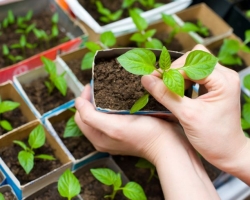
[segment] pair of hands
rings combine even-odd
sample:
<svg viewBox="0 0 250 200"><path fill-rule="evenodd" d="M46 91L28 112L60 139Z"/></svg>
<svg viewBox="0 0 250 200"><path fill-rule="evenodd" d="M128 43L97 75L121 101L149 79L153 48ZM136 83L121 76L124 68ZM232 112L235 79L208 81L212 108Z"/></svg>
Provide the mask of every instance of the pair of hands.
<svg viewBox="0 0 250 200"><path fill-rule="evenodd" d="M176 149L184 150L195 155L194 148L207 160L222 170L237 176L250 185L250 176L246 177L243 173L247 173L245 167L250 164L250 159L245 157L250 149L250 141L245 137L241 128L240 115L240 82L238 74L234 71L217 64L213 72L207 78L195 82L203 86L208 91L195 99L191 99L187 97L179 97L167 89L160 78L153 74L142 77L142 83L146 90L159 102L171 111L176 117L181 125L175 123L167 122L161 119L148 116L126 115L110 115L96 111L90 101L90 86L86 86L81 96L76 99L76 104L77 112L75 116L75 121L85 135L93 144L98 151L114 154L132 155L145 158L157 166L162 162L163 152L172 156L178 156ZM183 66L188 53L173 62L172 66L177 68ZM198 50L208 51L203 45L197 45L193 50ZM190 84L191 80L183 73L183 75L186 80L186 84Z"/></svg>

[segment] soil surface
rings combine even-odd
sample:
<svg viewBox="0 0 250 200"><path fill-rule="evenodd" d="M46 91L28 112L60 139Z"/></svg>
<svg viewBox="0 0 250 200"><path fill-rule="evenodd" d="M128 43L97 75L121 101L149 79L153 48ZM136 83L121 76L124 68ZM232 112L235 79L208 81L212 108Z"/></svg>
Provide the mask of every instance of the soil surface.
<svg viewBox="0 0 250 200"><path fill-rule="evenodd" d="M11 192L13 191L5 191L4 193L3 191L4 200L17 200L16 196Z"/></svg>
<svg viewBox="0 0 250 200"><path fill-rule="evenodd" d="M6 44L9 48L10 52L9 54L16 56L23 56L24 58L28 58L39 53L63 43L66 36L65 30L61 29L59 24L59 33L57 37L50 40L49 42L39 41L34 34L33 31L29 32L26 37L27 42L31 44L37 44L36 48L32 49L26 48L26 51L24 52L20 49L14 49L9 47L13 44L19 43L20 38L22 34L14 32L18 29L18 28L16 24L12 24L14 25L10 25L6 28L0 28L0 32L2 32L2 34L0 34L0 46L2 47L3 44ZM51 20L52 14L46 11L32 17L32 19L28 22L25 24L30 25L34 23L36 24L36 28L40 30L44 30L49 36L51 34L52 24ZM16 63L3 56L2 51L1 49L0 54L0 68L4 68L5 67L13 64ZM16 18L15 21L17 20Z"/></svg>
<svg viewBox="0 0 250 200"><path fill-rule="evenodd" d="M86 11L101 25L109 24L101 21L100 18L102 15L101 16L99 12L98 14L97 8L95 4L95 0L90 0L92 1L86 0L78 0L79 2ZM100 0L103 6L104 7L111 11L111 13L115 13L113 12L120 10L118 9L122 9L122 2L123 4L124 0L118 0L110 2L110 0ZM148 8L141 5L141 4L137 2L135 3L134 3L132 7L134 8L138 8L144 11L150 10L153 8ZM119 20L129 17L129 14L127 9L124 9L122 16ZM170 0L155 0L155 3L161 3L166 4L172 1Z"/></svg>
<svg viewBox="0 0 250 200"><path fill-rule="evenodd" d="M12 146L6 147L0 149L0 155L3 160L8 167L19 181L20 181L21 185L23 185L40 177L44 175L61 166L63 164L57 159L52 161L39 159L35 159L35 162L34 167L28 175L26 174L24 170L19 163L18 158L18 153L22 150L20 146L18 145L13 144ZM46 142L44 146L35 150L35 154L37 155L42 154L47 154L56 157L54 154L54 151L50 145ZM26 140L25 142L27 144L28 144Z"/></svg>
<svg viewBox="0 0 250 200"><path fill-rule="evenodd" d="M0 120L7 120L12 125L13 129L18 127L28 122L28 121L24 115L22 113L20 108L17 108L11 111L6 112L0 115ZM7 131L0 126L0 135L2 135L10 131ZM11 101L13 101L12 99Z"/></svg>
<svg viewBox="0 0 250 200"><path fill-rule="evenodd" d="M75 98L75 97L72 91L71 91L68 87L66 96L64 96L55 88L51 94L48 93L48 89L44 83L49 78L47 77L43 77L32 81L32 82L25 84L22 85L23 88L28 97L38 111L42 114L55 108Z"/></svg>
<svg viewBox="0 0 250 200"><path fill-rule="evenodd" d="M74 157L75 159L79 159L82 158L92 152L96 150L95 149L91 143L89 141L84 135L77 137L63 138L63 135L67 121L69 119L53 124L53 126L55 130L64 144Z"/></svg>

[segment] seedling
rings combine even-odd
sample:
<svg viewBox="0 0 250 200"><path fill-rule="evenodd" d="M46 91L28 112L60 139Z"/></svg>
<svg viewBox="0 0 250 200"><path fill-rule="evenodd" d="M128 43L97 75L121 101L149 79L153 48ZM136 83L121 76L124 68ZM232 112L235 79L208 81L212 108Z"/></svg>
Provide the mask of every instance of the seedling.
<svg viewBox="0 0 250 200"><path fill-rule="evenodd" d="M196 50L189 53L186 59L184 66L179 68L171 68L171 58L169 53L165 47L163 47L159 60L159 65L160 69L156 69L156 58L155 54L151 51L147 49L137 48L130 50L125 53L117 58L118 61L124 69L133 74L138 75L144 75L151 74L154 70L158 72L161 77L163 82L169 90L178 95L182 97L184 96L184 79L182 75L179 71L181 70L185 72L188 77L193 80L199 80L204 78L211 74L218 60L218 59L211 54L200 50ZM132 108L131 107L130 113L135 113L141 109L147 104L149 95L148 92L140 98L140 99L136 101Z"/></svg>
<svg viewBox="0 0 250 200"><path fill-rule="evenodd" d="M159 7L165 4L161 3L156 3L155 0L138 0L142 5L148 9L151 9Z"/></svg>
<svg viewBox="0 0 250 200"><path fill-rule="evenodd" d="M239 42L238 40L232 39L224 39L223 43L219 51L218 56L219 62L224 65L242 65L242 60L239 56L238 53L241 51L243 51L247 53L250 53L250 49L247 45L250 41L250 30L246 30L248 31L245 31L245 39L243 43Z"/></svg>
<svg viewBox="0 0 250 200"><path fill-rule="evenodd" d="M205 36L206 36L210 33L208 33L208 29L201 24L200 20L196 26L195 24L190 22L186 22L181 26L178 24L172 15L169 15L162 13L162 18L165 24L166 24L172 28L172 29L167 40L166 41L167 44L171 43L176 34L180 33L181 32L197 32Z"/></svg>
<svg viewBox="0 0 250 200"><path fill-rule="evenodd" d="M46 138L44 129L42 125L37 125L39 126L35 127L29 135L28 142L29 146L27 146L24 142L17 140L15 140L12 142L20 146L23 150L21 150L18 154L18 160L23 169L25 170L26 174L29 174L32 169L33 169L34 165L34 160L35 158L39 159L48 160L55 160L55 158L53 156L45 154L35 155L35 154L34 150L43 146L45 143Z"/></svg>
<svg viewBox="0 0 250 200"><path fill-rule="evenodd" d="M117 192L117 191L122 190L124 196L130 199L146 200L147 199L145 194L142 188L138 183L134 182L128 182L123 188L122 185L121 173L116 173L112 170L107 168L98 168L96 169L90 169L91 172L94 177L103 184L106 185L111 186L113 187L113 191L112 194L108 195L105 195L104 198L108 198L112 200L114 199Z"/></svg>
<svg viewBox="0 0 250 200"><path fill-rule="evenodd" d="M113 13L108 9L104 7L100 1L96 1L95 4L96 4L97 10L102 16L100 18L101 21L107 23L108 23L118 20L121 16L123 12L123 10L121 9Z"/></svg>
<svg viewBox="0 0 250 200"><path fill-rule="evenodd" d="M148 24L146 20L140 16L137 11L133 10L129 10L130 16L132 19L135 25L138 30L138 32L133 34L130 39L131 40L137 42L137 46L140 47L152 48L157 49L161 49L162 47L163 46L161 41L155 38L152 38L156 31L155 29L146 30L148 26Z"/></svg>
<svg viewBox="0 0 250 200"><path fill-rule="evenodd" d="M12 10L8 10L7 17L3 19L2 23L2 27L5 28L6 28L10 25L14 24L15 22L15 18L13 13Z"/></svg>
<svg viewBox="0 0 250 200"><path fill-rule="evenodd" d="M2 52L3 56L10 60L12 63L16 63L16 62L24 59L23 57L18 55L18 56L11 55L8 47L6 44L3 44L2 48Z"/></svg>
<svg viewBox="0 0 250 200"><path fill-rule="evenodd" d="M18 29L17 28L16 33L24 34L22 35L28 36L29 33L35 28L36 24L32 24L28 26L24 29Z"/></svg>
<svg viewBox="0 0 250 200"><path fill-rule="evenodd" d="M154 176L155 177L158 178L158 176L156 174L156 167L151 163L145 159L141 158L140 158L136 164L135 166L139 168L148 169L150 170L150 175L147 181L148 182L150 182Z"/></svg>
<svg viewBox="0 0 250 200"><path fill-rule="evenodd" d="M49 94L50 93L54 90L55 86L60 92L63 96L65 96L67 91L67 83L64 77L64 76L66 73L67 72L63 72L61 75L57 75L56 67L55 63L51 60L43 56L41 58L42 62L44 65L45 69L49 74L49 81L45 81L45 84L48 89Z"/></svg>
<svg viewBox="0 0 250 200"><path fill-rule="evenodd" d="M70 117L66 124L66 125L63 136L64 138L73 137L78 137L83 135L81 131L77 125L74 119L74 116L73 116L71 117ZM72 108L70 110L75 113L76 111L76 109Z"/></svg>
<svg viewBox="0 0 250 200"><path fill-rule="evenodd" d="M19 42L20 43L12 44L11 47L13 49L21 49L23 54L23 57L26 57L26 48L31 49L35 48L36 46L36 44L31 44L27 42L26 37L25 35L21 35Z"/></svg>
<svg viewBox="0 0 250 200"><path fill-rule="evenodd" d="M59 34L58 25L59 17L58 13L57 13L53 14L53 15L51 19L52 25L51 34L51 38L56 38Z"/></svg>
<svg viewBox="0 0 250 200"><path fill-rule="evenodd" d="M86 53L82 60L81 67L82 70L91 69L92 67L92 65L96 51L104 49L109 49L109 47L111 47L115 45L116 41L116 39L114 35L111 31L105 31L107 32L103 32L100 36L100 42L94 42L90 41L85 43L86 48L91 51L87 53Z"/></svg>
<svg viewBox="0 0 250 200"><path fill-rule="evenodd" d="M0 115L6 112L11 111L15 109L20 106L20 103L11 101L2 101L0 96ZM6 120L0 120L0 128L1 126L4 130L9 131L13 129L12 125Z"/></svg>
<svg viewBox="0 0 250 200"><path fill-rule="evenodd" d="M5 198L3 194L1 192L0 194L0 200L5 200Z"/></svg>
<svg viewBox="0 0 250 200"><path fill-rule="evenodd" d="M26 15L22 17L21 16L17 17L17 22L18 28L25 29L29 26L25 23L28 22L31 20L31 19L33 15L33 11L29 10L31 11L28 11Z"/></svg>
<svg viewBox="0 0 250 200"><path fill-rule="evenodd" d="M60 176L60 177L58 181L58 190L61 196L67 198L68 200L72 200L71 199L79 194L81 190L81 187L79 181L72 172L68 169Z"/></svg>

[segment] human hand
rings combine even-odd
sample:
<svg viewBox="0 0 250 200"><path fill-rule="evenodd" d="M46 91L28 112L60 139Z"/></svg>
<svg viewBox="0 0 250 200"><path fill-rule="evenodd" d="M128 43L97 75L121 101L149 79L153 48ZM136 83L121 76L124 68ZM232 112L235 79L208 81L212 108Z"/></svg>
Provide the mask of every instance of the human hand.
<svg viewBox="0 0 250 200"><path fill-rule="evenodd" d="M219 168L229 173L236 175L241 178L242 178L238 171L246 172L245 166L250 164L250 157L246 158L246 156L250 150L250 141L245 137L241 128L240 116L241 112L240 107L240 82L238 73L232 70L217 64L213 72L206 78L195 82L205 87L208 92L195 99L191 99L187 97L180 97L172 93L155 74L144 76L142 78L142 83L146 90L159 102L172 112L177 117L193 147L207 160ZM172 66L177 68L183 66L188 53L185 54L185 55L173 62ZM193 50L198 50L208 51L203 45L197 45ZM184 78L188 81L192 81L183 73Z"/></svg>

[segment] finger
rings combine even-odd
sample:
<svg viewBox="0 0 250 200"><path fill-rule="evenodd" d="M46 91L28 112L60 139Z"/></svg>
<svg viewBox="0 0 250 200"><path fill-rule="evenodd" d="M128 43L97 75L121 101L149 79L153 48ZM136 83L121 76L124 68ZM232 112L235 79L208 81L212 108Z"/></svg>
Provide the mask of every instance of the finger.
<svg viewBox="0 0 250 200"><path fill-rule="evenodd" d="M81 93L81 97L84 99L90 100L91 98L91 88L90 84L86 84L88 85L85 85L83 92Z"/></svg>

